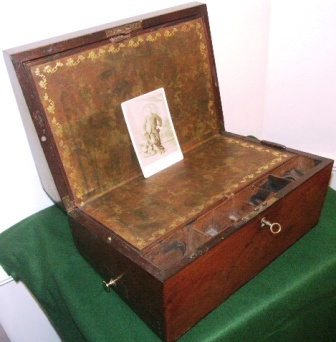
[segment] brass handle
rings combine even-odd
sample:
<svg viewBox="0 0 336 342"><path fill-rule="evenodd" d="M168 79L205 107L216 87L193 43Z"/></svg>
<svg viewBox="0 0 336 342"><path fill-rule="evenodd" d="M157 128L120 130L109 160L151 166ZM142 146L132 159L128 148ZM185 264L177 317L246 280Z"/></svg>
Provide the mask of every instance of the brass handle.
<svg viewBox="0 0 336 342"><path fill-rule="evenodd" d="M276 234L280 233L282 228L280 224L278 223L273 223L269 222L264 216L261 221L261 227L267 226L269 227L272 234Z"/></svg>
<svg viewBox="0 0 336 342"><path fill-rule="evenodd" d="M112 286L115 287L116 287L117 282L122 278L123 274L120 275L120 276L114 279L110 279L110 281L108 282L103 281L103 285L104 289L106 292L110 292Z"/></svg>

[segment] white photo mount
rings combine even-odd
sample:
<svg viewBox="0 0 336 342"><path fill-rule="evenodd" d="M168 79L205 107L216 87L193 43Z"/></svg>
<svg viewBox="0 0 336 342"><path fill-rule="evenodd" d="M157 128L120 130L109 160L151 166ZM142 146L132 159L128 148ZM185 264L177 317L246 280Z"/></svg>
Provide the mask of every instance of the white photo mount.
<svg viewBox="0 0 336 342"><path fill-rule="evenodd" d="M178 141L171 117L165 93L163 87L124 102L121 105L129 133L140 165L145 179L165 169L183 159L183 155Z"/></svg>

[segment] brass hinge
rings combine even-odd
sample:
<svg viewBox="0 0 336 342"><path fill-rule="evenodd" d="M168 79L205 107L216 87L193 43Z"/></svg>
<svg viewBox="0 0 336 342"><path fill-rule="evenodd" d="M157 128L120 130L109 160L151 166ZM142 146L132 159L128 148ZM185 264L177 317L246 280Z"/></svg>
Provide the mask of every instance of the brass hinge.
<svg viewBox="0 0 336 342"><path fill-rule="evenodd" d="M106 37L110 39L112 43L119 42L130 37L131 32L142 28L142 22L140 21L139 21L127 24L121 26L106 30L105 33L106 33Z"/></svg>
<svg viewBox="0 0 336 342"><path fill-rule="evenodd" d="M75 209L75 205L74 201L70 199L69 195L67 195L62 198L62 201L64 205L65 209L67 212L68 214L71 211Z"/></svg>

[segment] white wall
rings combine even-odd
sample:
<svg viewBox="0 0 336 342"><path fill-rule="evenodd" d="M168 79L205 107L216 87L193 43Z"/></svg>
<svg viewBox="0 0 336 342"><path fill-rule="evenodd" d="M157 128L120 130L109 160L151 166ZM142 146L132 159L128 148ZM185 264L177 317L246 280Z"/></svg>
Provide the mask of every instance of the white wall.
<svg viewBox="0 0 336 342"><path fill-rule="evenodd" d="M219 6L211 6L209 10L210 22L214 44L215 56L223 108L226 130L244 135L252 134L258 137L262 137L264 101L266 86L267 58L268 46L270 1L266 0L253 1L247 0L239 1L221 1Z"/></svg>
<svg viewBox="0 0 336 342"><path fill-rule="evenodd" d="M269 44L267 74L267 89L265 99L265 103L263 135L266 140L272 140L297 149L336 159L336 19L336 2L332 0L272 0L271 4ZM330 184L336 190L336 169L334 168Z"/></svg>
<svg viewBox="0 0 336 342"><path fill-rule="evenodd" d="M336 2L325 0L221 0L207 0L208 8L225 120L226 130L245 135L250 134L265 139L279 142L289 146L319 154L336 158L335 132L336 122L336 19ZM0 46L1 50L147 12L180 4L188 1L163 0L155 2L149 0L116 2L99 0L91 2L60 1L51 5L41 0L32 0L28 2L7 2L1 5L0 36ZM0 60L1 105L0 126L0 153L1 157L0 180L0 203L1 213L0 232L26 217L52 204L41 188L3 60ZM20 341L20 330L28 328L22 325L24 318L16 319L15 310L24 312L28 315L35 310L35 305L21 297L21 292L11 285L6 285L6 296L12 296L11 300L0 304L0 323L9 331L18 331L16 336L11 335L12 342ZM32 333L31 341L45 340L45 332L55 339L47 324L43 323L38 314L33 314L40 329Z"/></svg>
<svg viewBox="0 0 336 342"><path fill-rule="evenodd" d="M264 135L266 139L277 141L286 145L329 157L336 158L336 22L336 1L330 0L282 0L280 1L272 1L270 21L270 28L268 62L267 89L265 101L264 128Z"/></svg>

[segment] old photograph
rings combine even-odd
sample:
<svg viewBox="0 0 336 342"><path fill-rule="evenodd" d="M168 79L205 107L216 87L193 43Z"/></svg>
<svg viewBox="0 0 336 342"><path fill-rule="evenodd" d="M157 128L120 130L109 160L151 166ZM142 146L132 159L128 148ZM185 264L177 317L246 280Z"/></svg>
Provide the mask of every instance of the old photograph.
<svg viewBox="0 0 336 342"><path fill-rule="evenodd" d="M126 101L121 104L123 112L130 136L144 176L148 177L166 168L183 159L183 155L176 135L164 90L165 89L161 88Z"/></svg>

